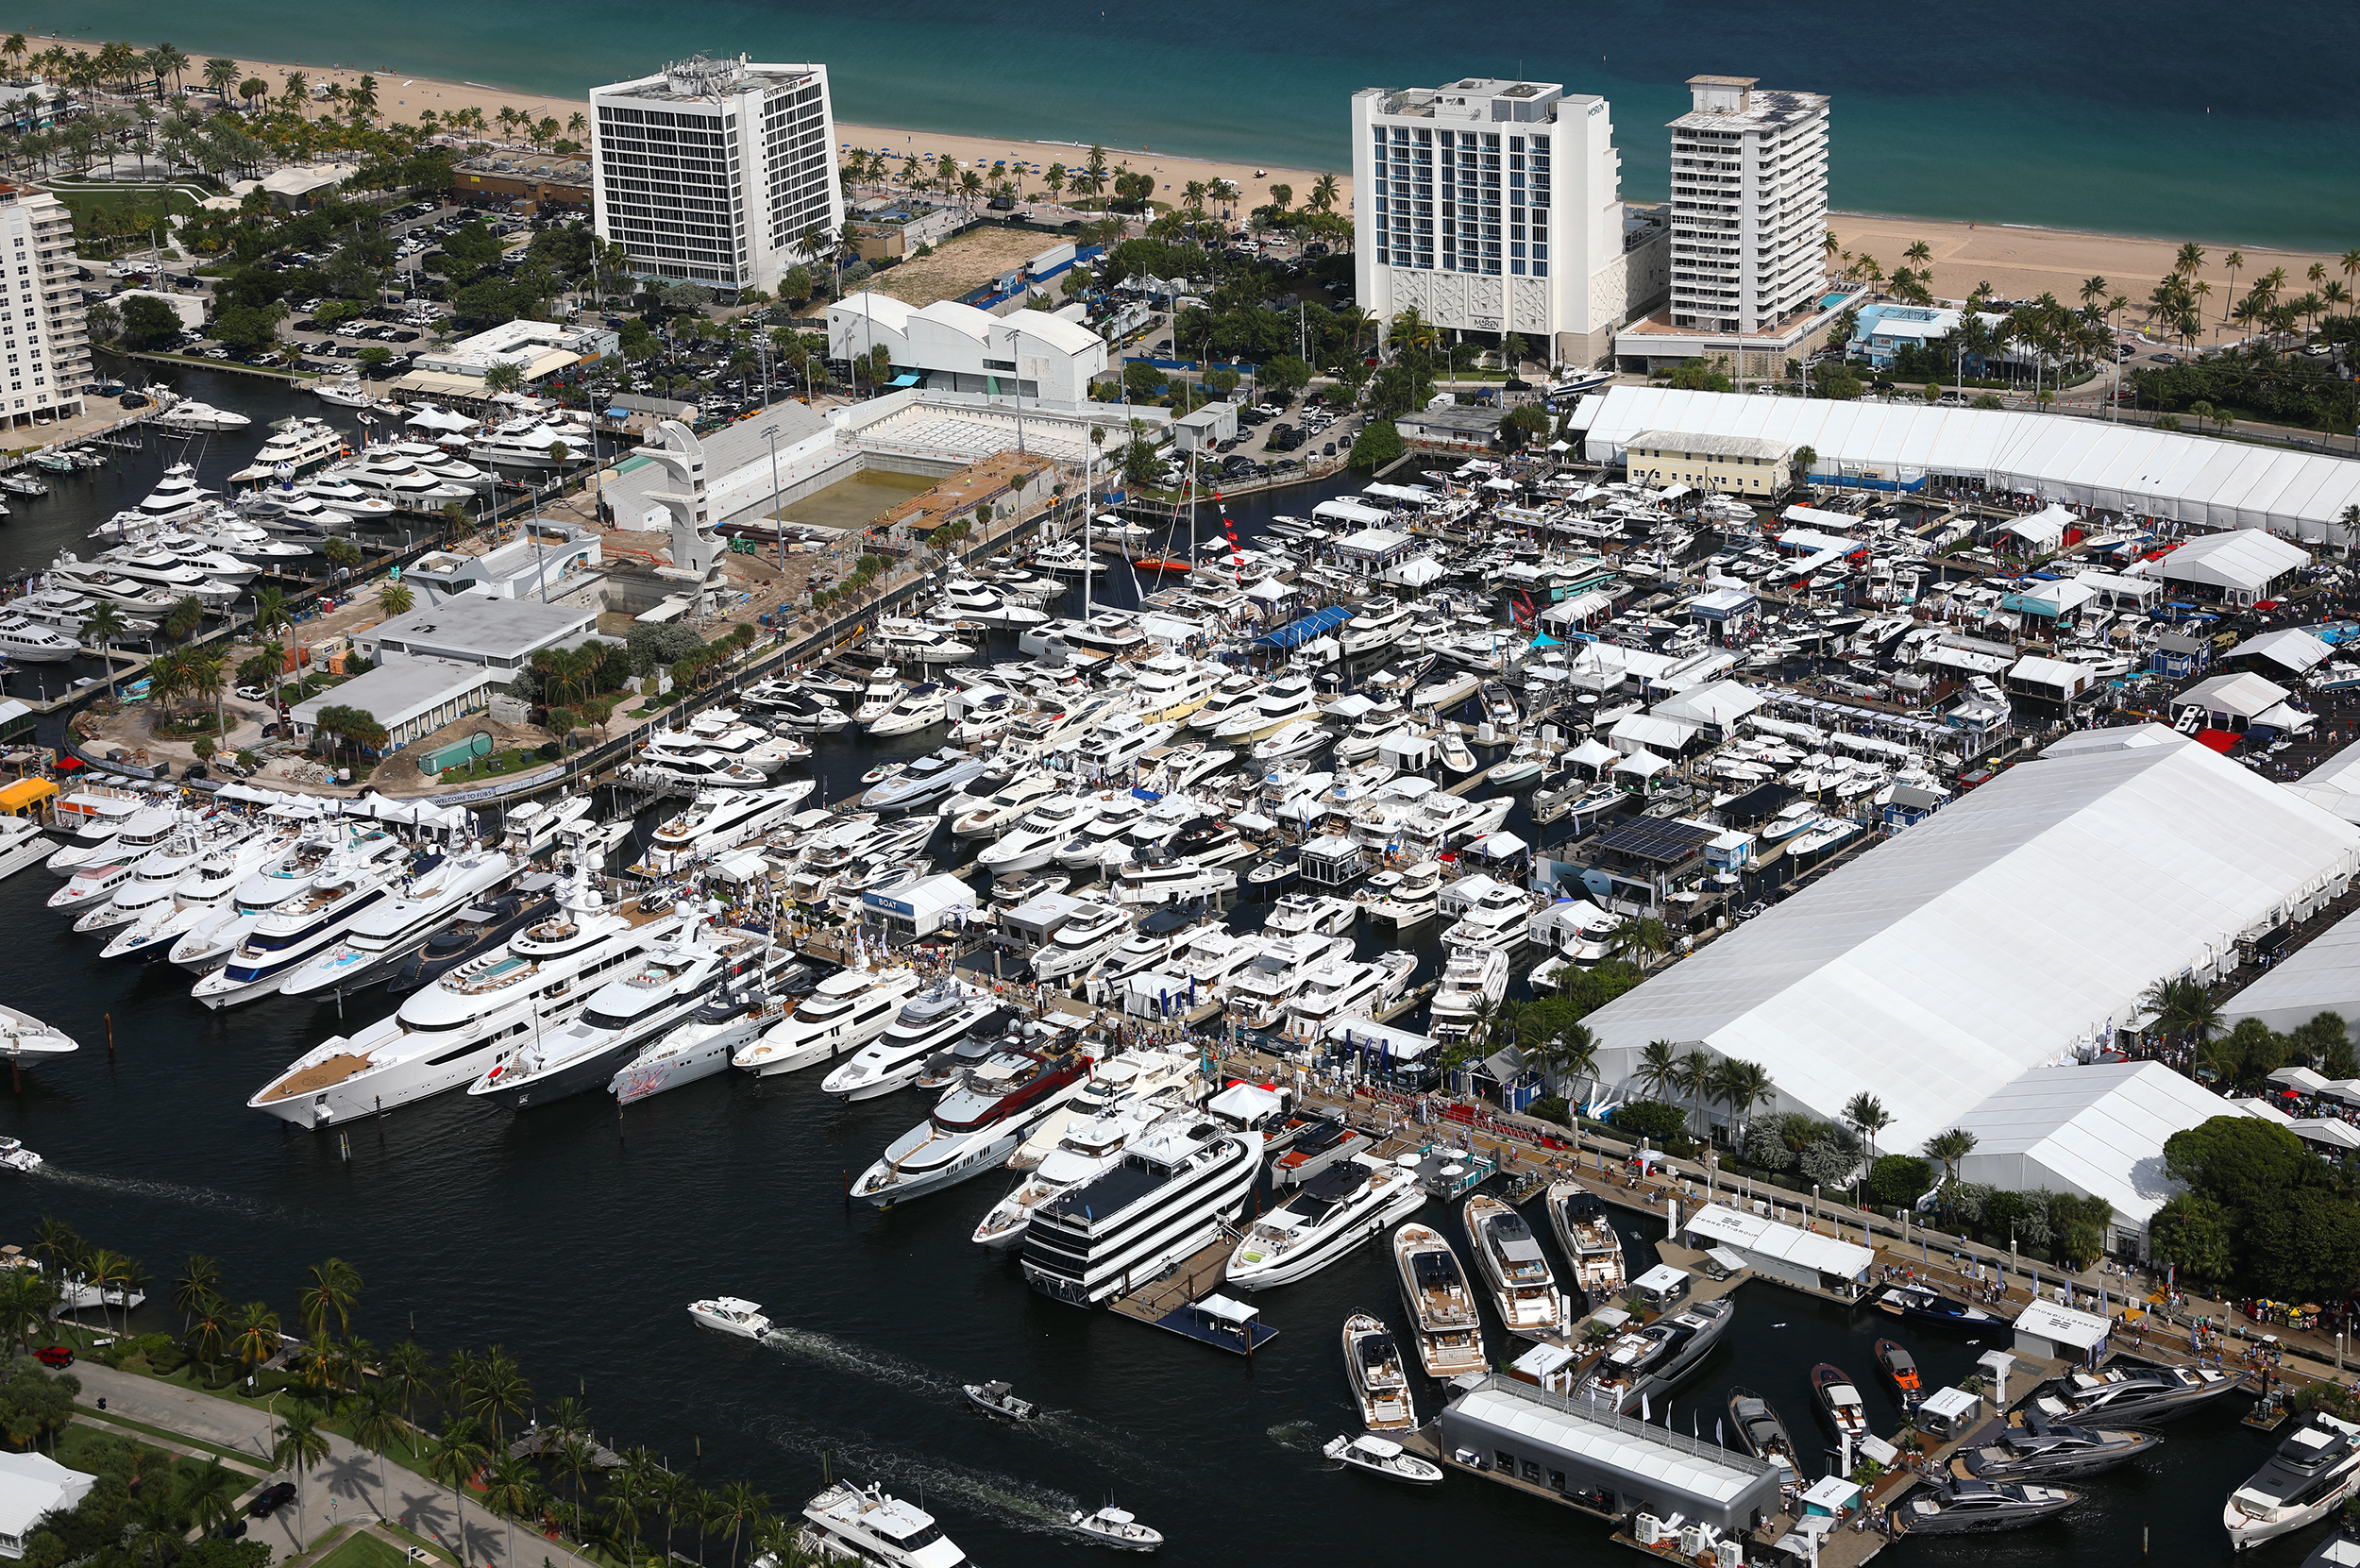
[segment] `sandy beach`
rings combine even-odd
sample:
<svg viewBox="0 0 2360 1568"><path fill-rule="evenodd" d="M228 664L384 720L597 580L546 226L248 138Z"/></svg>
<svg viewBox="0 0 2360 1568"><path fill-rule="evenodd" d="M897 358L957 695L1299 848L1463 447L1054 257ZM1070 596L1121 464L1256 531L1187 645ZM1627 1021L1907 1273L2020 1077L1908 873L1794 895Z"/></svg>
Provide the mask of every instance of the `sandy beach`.
<svg viewBox="0 0 2360 1568"><path fill-rule="evenodd" d="M2046 292L2077 306L2084 280L2102 276L2110 293L2131 299L2131 320L2156 281L2171 270L2178 242L2063 230L1837 213L1829 220L1842 249L1876 258L1887 275L1905 264L1909 245L1922 240L1933 250L1933 292L1942 298L1964 298L1978 282L1989 282L2001 297L2032 297ZM1080 165L1088 150L1073 143L990 138L838 123L839 146L918 154L930 162L947 154L967 164ZM381 111L391 120L414 122L420 110L480 108L491 118L504 106L563 122L589 108L585 99L538 97L467 81L442 81L376 70ZM1271 183L1287 183L1300 207L1322 171L1210 160L1108 145L1108 162L1155 174L1158 198L1175 201L1190 180L1232 179L1246 193L1248 208L1267 200ZM2339 257L2262 247L2207 244L2201 275L2213 284L2208 313L2221 316L2236 296L2223 257L2240 247L2245 261L2233 282L2240 290L2275 266L2285 270L2288 286L2282 297L2297 296L2309 287L2304 275L2315 261L2326 263L2329 277L2344 280ZM241 68L278 86L290 69L303 69L313 81L355 82L366 66L351 62L240 60ZM1348 209L1353 190L1349 171L1339 171L1340 211ZM1037 174L1025 182L1027 194L1042 194ZM206 52L184 44L200 64Z"/></svg>

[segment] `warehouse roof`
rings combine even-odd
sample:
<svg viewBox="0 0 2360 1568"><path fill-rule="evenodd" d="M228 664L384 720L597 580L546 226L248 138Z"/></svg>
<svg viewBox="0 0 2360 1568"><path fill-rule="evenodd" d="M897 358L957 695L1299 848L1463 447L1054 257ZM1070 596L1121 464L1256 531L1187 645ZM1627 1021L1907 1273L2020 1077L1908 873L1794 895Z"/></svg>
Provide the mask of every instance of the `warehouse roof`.
<svg viewBox="0 0 2360 1568"><path fill-rule="evenodd" d="M1586 1020L1599 1037L1602 1078L1624 1079L1649 1040L1664 1039L1765 1065L1784 1107L1830 1118L1862 1091L1878 1097L1896 1120L1880 1142L1905 1149L1955 1121L1960 1112L2135 1013L2137 999L2158 980L2203 963L2284 905L2360 864L2360 831L2202 746L2154 726L2092 747L2020 765L1601 1008Z"/></svg>
<svg viewBox="0 0 2360 1568"><path fill-rule="evenodd" d="M1676 451L1707 459L1741 457L1775 461L1785 459L1793 449L1790 445L1755 437L1674 430L1653 430L1633 434L1626 443L1628 447L1649 451Z"/></svg>
<svg viewBox="0 0 2360 1568"><path fill-rule="evenodd" d="M1930 407L1909 402L1845 401L1682 391L1666 387L1618 385L1580 400L1572 424L1587 430L1586 455L1594 462L1615 463L1632 434L1664 430L1748 436L1814 448L1817 471L1871 469L1904 483L1927 474L1977 477L1998 489L2028 491L2075 504L2221 528L2264 529L2305 541L2341 540L2343 509L2360 502L2360 461L2265 447L2206 437L2032 413Z"/></svg>
<svg viewBox="0 0 2360 1568"><path fill-rule="evenodd" d="M1740 1451L1709 1444L1599 1408L1593 1413L1568 1398L1496 1374L1488 1377L1449 1407L1459 1417L1519 1434L1628 1475L1648 1479L1694 1497L1717 1502L1732 1502L1760 1482L1768 1466Z"/></svg>

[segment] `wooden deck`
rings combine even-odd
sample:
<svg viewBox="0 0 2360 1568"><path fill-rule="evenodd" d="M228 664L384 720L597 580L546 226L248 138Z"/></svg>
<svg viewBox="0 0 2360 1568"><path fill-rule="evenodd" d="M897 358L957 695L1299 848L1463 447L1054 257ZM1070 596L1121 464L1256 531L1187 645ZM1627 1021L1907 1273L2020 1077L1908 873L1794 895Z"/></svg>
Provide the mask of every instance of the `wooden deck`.
<svg viewBox="0 0 2360 1568"><path fill-rule="evenodd" d="M1225 1234L1155 1279L1134 1285L1130 1290L1107 1301L1111 1311L1153 1324L1160 1321L1177 1307L1195 1301L1218 1290L1225 1280L1226 1261L1236 1243L1235 1239Z"/></svg>

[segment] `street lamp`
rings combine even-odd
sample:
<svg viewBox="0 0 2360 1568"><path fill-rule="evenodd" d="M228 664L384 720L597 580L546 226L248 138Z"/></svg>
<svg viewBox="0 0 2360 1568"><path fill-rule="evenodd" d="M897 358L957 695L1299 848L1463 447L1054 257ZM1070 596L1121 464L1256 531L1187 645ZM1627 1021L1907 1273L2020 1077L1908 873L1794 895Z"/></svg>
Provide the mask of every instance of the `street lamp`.
<svg viewBox="0 0 2360 1568"><path fill-rule="evenodd" d="M784 573L784 530L783 520L780 516L780 486L778 474L776 441L780 428L774 423L763 428L760 432L768 442L772 482L773 505L771 515L777 544L780 570Z"/></svg>

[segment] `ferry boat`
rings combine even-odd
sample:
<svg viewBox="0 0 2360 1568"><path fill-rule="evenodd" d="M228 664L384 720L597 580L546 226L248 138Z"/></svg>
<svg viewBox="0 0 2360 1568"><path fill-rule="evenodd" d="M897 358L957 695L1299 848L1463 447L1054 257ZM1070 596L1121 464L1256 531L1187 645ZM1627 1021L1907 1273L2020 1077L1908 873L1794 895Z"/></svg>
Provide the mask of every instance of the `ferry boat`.
<svg viewBox="0 0 2360 1568"><path fill-rule="evenodd" d="M904 1001L920 984L916 970L904 968L881 970L854 968L827 977L787 1016L770 1026L754 1043L739 1048L731 1064L758 1076L773 1076L820 1064L868 1044L889 1028Z"/></svg>
<svg viewBox="0 0 2360 1568"><path fill-rule="evenodd" d="M1428 1374L1441 1379L1488 1369L1475 1301L1457 1254L1438 1232L1421 1223L1407 1223L1396 1232L1391 1242L1396 1270L1406 1307L1415 1328L1421 1361Z"/></svg>
<svg viewBox="0 0 2360 1568"><path fill-rule="evenodd" d="M1570 1320L1552 1273L1529 1226L1516 1210L1499 1198L1478 1192L1467 1198L1461 1213L1479 1273L1483 1276L1503 1325L1512 1334L1534 1339L1557 1339L1565 1333Z"/></svg>
<svg viewBox="0 0 2360 1568"><path fill-rule="evenodd" d="M1161 1121L1125 1150L1118 1166L1039 1206L1022 1242L1022 1272L1033 1289L1071 1306L1092 1307L1150 1279L1205 1248L1245 1201L1259 1169L1263 1139L1257 1132L1228 1132L1214 1119L1188 1115Z"/></svg>
<svg viewBox="0 0 2360 1568"><path fill-rule="evenodd" d="M1080 1055L1049 1056L1001 1051L967 1071L963 1081L937 1104L925 1120L900 1137L854 1184L853 1193L882 1207L978 1176L999 1165L1042 1119L1081 1087L1089 1064Z"/></svg>
<svg viewBox="0 0 2360 1568"><path fill-rule="evenodd" d="M1426 1196L1410 1172L1367 1155L1357 1155L1315 1173L1277 1207L1261 1216L1232 1251L1225 1278L1229 1286L1249 1290L1294 1283L1320 1271L1423 1207Z"/></svg>
<svg viewBox="0 0 2360 1568"><path fill-rule="evenodd" d="M1377 1318L1357 1313L1347 1319L1342 1329L1342 1344L1348 1375L1364 1426L1371 1432L1413 1431L1418 1425L1413 1395L1394 1337Z"/></svg>

